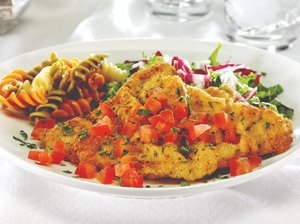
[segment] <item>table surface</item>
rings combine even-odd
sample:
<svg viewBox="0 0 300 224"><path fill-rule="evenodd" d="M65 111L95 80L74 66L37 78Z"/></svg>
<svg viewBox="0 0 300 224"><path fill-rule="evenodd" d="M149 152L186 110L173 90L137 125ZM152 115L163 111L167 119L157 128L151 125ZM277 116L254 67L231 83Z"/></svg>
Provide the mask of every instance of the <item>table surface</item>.
<svg viewBox="0 0 300 224"><path fill-rule="evenodd" d="M300 223L300 160L285 166L279 170L257 179L233 188L200 194L195 196L169 199L129 199L105 196L97 193L89 192L61 185L27 172L13 164L4 157L0 157L0 223L147 223L224 223ZM17 27L4 35L0 35L0 63L20 54L50 46L77 41L87 41L99 39L142 37L160 38L164 37L175 38L197 38L221 41L227 41L224 29L224 23L223 0L216 0L209 15L187 23L180 23L162 20L151 15L148 11L144 0L125 0L121 1L113 0L90 0L85 2L78 0L63 1L57 0L32 0L30 6L21 17ZM300 62L300 37L295 43L294 47L279 53Z"/></svg>

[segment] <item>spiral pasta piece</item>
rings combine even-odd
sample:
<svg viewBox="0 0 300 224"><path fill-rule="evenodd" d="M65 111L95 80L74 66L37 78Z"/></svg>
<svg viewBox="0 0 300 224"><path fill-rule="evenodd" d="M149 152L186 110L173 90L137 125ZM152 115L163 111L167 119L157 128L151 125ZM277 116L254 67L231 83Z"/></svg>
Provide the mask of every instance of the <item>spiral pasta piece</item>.
<svg viewBox="0 0 300 224"><path fill-rule="evenodd" d="M108 57L108 55L104 54L94 54L96 55L91 55L87 58L80 62L77 66L72 69L70 76L70 83L67 92L71 92L75 87L78 81L81 82L85 82L86 80L86 75L91 72L97 69L101 64L104 60L104 59Z"/></svg>
<svg viewBox="0 0 300 224"><path fill-rule="evenodd" d="M60 105L59 109L54 110L51 114L51 116L55 119L63 120L75 117L76 116L82 116L90 112L92 109L90 105L92 98L81 98L77 100L71 100L69 99L64 102Z"/></svg>
<svg viewBox="0 0 300 224"><path fill-rule="evenodd" d="M40 65L34 67L27 72L21 69L15 69L1 80L0 85L0 102L4 109L11 109L15 111L22 111L28 113L31 120L36 121L49 118L60 119L65 119L72 118L76 116L83 116L94 108L100 102L104 95L104 87L107 80L105 76L119 78L128 75L121 70L111 64L106 64L105 60L109 56L105 54L97 54L91 55L82 61L76 58L69 60L65 58L58 58L55 52L52 52L48 60L43 61Z"/></svg>
<svg viewBox="0 0 300 224"><path fill-rule="evenodd" d="M64 98L66 95L65 91L61 90L53 90L49 92L47 96L47 103L38 105L35 109L35 111L30 113L29 116L30 120L35 121L35 124L38 120L42 119L51 118L51 112L58 109L58 107L64 100Z"/></svg>
<svg viewBox="0 0 300 224"><path fill-rule="evenodd" d="M119 68L111 63L103 63L99 71L98 72L102 74L105 78L105 80L109 82L113 81L117 81L117 82L121 81L127 77L128 73L126 70L123 70Z"/></svg>
<svg viewBox="0 0 300 224"><path fill-rule="evenodd" d="M53 79L50 73L51 67L53 66L48 66L44 68L36 75L36 76L33 80L31 84L31 90L36 91L42 89L46 92L47 92L52 89Z"/></svg>
<svg viewBox="0 0 300 224"><path fill-rule="evenodd" d="M0 85L0 96L1 94L4 98L5 97L9 96L12 92L16 92L19 88L23 81L28 77L28 73L24 70L20 69L16 69L14 70L2 78Z"/></svg>
<svg viewBox="0 0 300 224"><path fill-rule="evenodd" d="M54 52L53 51L50 55L49 60L44 60L46 61L41 62L41 64L32 68L32 69L28 71L28 80L32 81L36 75L40 73L41 70L47 66L51 66L52 64L58 60L59 60L57 54Z"/></svg>
<svg viewBox="0 0 300 224"><path fill-rule="evenodd" d="M93 73L89 73L89 75L87 77L87 83L89 87L93 90L98 90L96 89L103 87L105 83L105 79L103 75L96 72L91 72Z"/></svg>
<svg viewBox="0 0 300 224"><path fill-rule="evenodd" d="M15 92L13 92L7 97L6 98L0 95L0 101L2 104L4 108L9 108L17 110L20 110L28 108L30 106L36 106L47 102L47 100L44 96L44 95L43 91L32 91L28 92L24 90L22 90L17 94L17 96Z"/></svg>

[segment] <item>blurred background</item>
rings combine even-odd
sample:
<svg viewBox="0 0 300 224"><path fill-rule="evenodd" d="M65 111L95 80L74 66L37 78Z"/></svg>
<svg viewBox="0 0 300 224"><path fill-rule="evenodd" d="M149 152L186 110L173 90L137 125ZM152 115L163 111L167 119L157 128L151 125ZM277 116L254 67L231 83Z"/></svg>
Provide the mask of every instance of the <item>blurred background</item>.
<svg viewBox="0 0 300 224"><path fill-rule="evenodd" d="M256 1L237 0L233 1L227 0L209 0L209 2L201 0L200 3L194 0L183 0L191 5L180 7L186 10L189 6L194 7L193 4L208 4L205 9L201 8L205 13L196 14L186 19L185 15L169 16L161 16L152 5L154 0L124 0L120 1L116 0L90 0L84 2L80 0L65 1L55 0L15 0L11 2L15 8L15 15L10 16L17 22L10 27L0 27L4 33L0 36L0 60L2 61L23 53L45 47L77 41L89 41L97 39L124 38L140 37L155 38L182 38L205 39L220 41L226 41L233 40L239 42L244 42L241 38L234 40L234 32L240 27L247 26L248 19L253 23L258 21L263 22L266 16L259 18L260 11L269 18L275 17L275 21L266 21L277 28L287 27L289 22L293 24L292 32L299 36L298 21L298 11L292 13L294 15L287 15L286 11L281 12L277 9L283 9L282 4L287 6L287 2L295 0L284 1L282 0L272 0L273 4L268 4L264 1L257 1L257 5L253 5ZM295 46L285 51L279 52L296 60L300 60L300 55L297 50L299 39L292 37L291 43ZM162 0L162 2L172 3L174 8L181 2L177 0ZM269 11L267 5L274 8L275 15L267 14ZM290 33L290 30L284 31L283 37ZM235 20L244 22L236 25ZM2 15L2 23L7 22ZM253 36L261 42L261 37ZM241 8L241 1L246 6ZM25 7L24 13L19 9ZM271 28L268 26L268 31L272 32ZM294 8L297 8L297 4L293 4ZM287 17L283 19L281 13ZM229 16L224 14L227 6L226 12ZM253 32L252 27L249 33ZM265 2L262 6L260 2ZM264 9L259 11L258 8Z"/></svg>

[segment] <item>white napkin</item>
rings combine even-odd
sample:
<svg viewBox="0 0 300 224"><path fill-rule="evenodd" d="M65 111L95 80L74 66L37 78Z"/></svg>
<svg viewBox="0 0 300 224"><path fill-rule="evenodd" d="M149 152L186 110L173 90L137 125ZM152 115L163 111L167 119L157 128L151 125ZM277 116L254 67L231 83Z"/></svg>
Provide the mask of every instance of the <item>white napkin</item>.
<svg viewBox="0 0 300 224"><path fill-rule="evenodd" d="M300 160L255 180L232 188L185 197L166 199L130 199L106 196L97 193L81 190L55 183L46 179L24 171L2 158L0 162L0 223L29 223L34 224L49 223L129 223L133 224L137 223L204 223L211 224L220 223L224 224L257 223L271 223L276 224L289 223L299 223L300 217L299 211L300 207Z"/></svg>

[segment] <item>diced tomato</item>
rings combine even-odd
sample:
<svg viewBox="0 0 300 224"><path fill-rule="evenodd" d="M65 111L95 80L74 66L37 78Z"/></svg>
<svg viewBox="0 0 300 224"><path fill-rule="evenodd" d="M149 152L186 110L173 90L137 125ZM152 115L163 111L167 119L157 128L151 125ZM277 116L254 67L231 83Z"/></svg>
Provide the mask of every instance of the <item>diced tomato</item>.
<svg viewBox="0 0 300 224"><path fill-rule="evenodd" d="M64 159L66 154L65 153L64 149L65 147L65 143L63 141L56 139L53 144L52 161L53 164L60 164L60 162Z"/></svg>
<svg viewBox="0 0 300 224"><path fill-rule="evenodd" d="M160 115L163 121L164 122L171 125L172 127L175 123L174 113L170 110L164 110L160 112Z"/></svg>
<svg viewBox="0 0 300 224"><path fill-rule="evenodd" d="M261 158L252 156L248 157L250 158L234 158L230 160L230 175L232 176L236 176L251 172L251 171L257 167L261 164Z"/></svg>
<svg viewBox="0 0 300 224"><path fill-rule="evenodd" d="M159 87L157 88L153 91L153 95L163 106L166 105L167 101L167 97L164 93L162 89L162 88Z"/></svg>
<svg viewBox="0 0 300 224"><path fill-rule="evenodd" d="M56 121L52 119L47 119L45 120L39 120L36 124L31 134L31 137L36 140L38 139L38 134L41 128L42 129L50 129L54 127L56 123Z"/></svg>
<svg viewBox="0 0 300 224"><path fill-rule="evenodd" d="M236 132L236 128L232 127L229 128L225 130L224 139L225 142L234 144L238 144L240 140L240 138L237 134Z"/></svg>
<svg viewBox="0 0 300 224"><path fill-rule="evenodd" d="M95 176L98 181L99 181L103 184L112 184L115 174L115 169L112 167L110 166L108 166L104 168L99 172Z"/></svg>
<svg viewBox="0 0 300 224"><path fill-rule="evenodd" d="M90 130L91 136L95 137L98 136L102 136L109 135L107 136L111 135L111 130L109 126L110 125L104 124L106 125L94 125L90 127Z"/></svg>
<svg viewBox="0 0 300 224"><path fill-rule="evenodd" d="M216 113L214 117L214 122L216 126L223 130L225 130L227 128L228 122L228 116L226 112L223 111L219 111L221 112Z"/></svg>
<svg viewBox="0 0 300 224"><path fill-rule="evenodd" d="M95 177L96 173L96 167L94 165L87 163L84 162L80 162L78 166L75 171L75 174L82 178L91 179Z"/></svg>
<svg viewBox="0 0 300 224"><path fill-rule="evenodd" d="M169 131L172 126L172 125L167 124L163 122L158 122L154 130L155 130L158 135L161 136L165 134L165 133Z"/></svg>
<svg viewBox="0 0 300 224"><path fill-rule="evenodd" d="M178 124L178 127L182 129L182 128L186 128L187 129L194 126L195 124L196 126L196 122L195 121L188 118L186 118L182 119Z"/></svg>
<svg viewBox="0 0 300 224"><path fill-rule="evenodd" d="M121 186L125 187L129 187L142 188L143 186L143 176L140 174L134 169L130 169L126 171L125 171L121 177Z"/></svg>
<svg viewBox="0 0 300 224"><path fill-rule="evenodd" d="M215 135L209 131L208 131L204 132L204 133L200 135L200 138L203 142L211 144L216 144Z"/></svg>
<svg viewBox="0 0 300 224"><path fill-rule="evenodd" d="M261 164L262 160L260 157L256 156L249 156L248 159L251 166L251 167L255 168L259 166Z"/></svg>
<svg viewBox="0 0 300 224"><path fill-rule="evenodd" d="M31 150L30 152L29 150L28 157L29 159L34 160L39 160L39 155L41 152L42 151Z"/></svg>
<svg viewBox="0 0 300 224"><path fill-rule="evenodd" d="M196 124L206 124L208 120L208 116L207 113L201 112L197 112L193 111L189 117L189 119L195 123Z"/></svg>
<svg viewBox="0 0 300 224"><path fill-rule="evenodd" d="M100 122L90 127L90 130L91 136L95 137L98 136L110 136L111 134L112 121L111 120L108 116L105 116Z"/></svg>
<svg viewBox="0 0 300 224"><path fill-rule="evenodd" d="M157 114L162 108L162 103L156 99L152 94L147 100L144 105L144 106L146 109L151 111L153 115Z"/></svg>
<svg viewBox="0 0 300 224"><path fill-rule="evenodd" d="M110 109L106 102L102 102L99 106L100 109L103 114L111 118L115 117L115 116L114 112Z"/></svg>
<svg viewBox="0 0 300 224"><path fill-rule="evenodd" d="M211 128L211 126L210 125L202 124L197 124L199 125L195 125L189 128L188 127L189 134L191 138L192 141L194 141L199 137L205 132Z"/></svg>
<svg viewBox="0 0 300 224"><path fill-rule="evenodd" d="M116 140L115 148L116 152L116 156L117 158L121 158L124 154L125 149L128 153L129 152L131 145L127 143L129 143L127 139L120 138Z"/></svg>
<svg viewBox="0 0 300 224"><path fill-rule="evenodd" d="M146 119L148 116L149 115L142 116L144 115L139 115L138 112L140 110L146 110L146 108L142 105L141 104L137 106L134 110L132 114L132 116L133 118L139 120L137 121L142 121Z"/></svg>
<svg viewBox="0 0 300 224"><path fill-rule="evenodd" d="M186 102L182 102L179 101L175 102L174 107L174 114L176 119L181 120L184 118L186 118L188 114L188 107Z"/></svg>
<svg viewBox="0 0 300 224"><path fill-rule="evenodd" d="M48 151L44 151L39 153L39 157L38 160L41 165L47 165L51 164L52 160L52 156L51 155Z"/></svg>
<svg viewBox="0 0 300 224"><path fill-rule="evenodd" d="M134 167L132 163L117 163L115 166L115 176L120 177L122 176L124 172L128 170L133 168Z"/></svg>
<svg viewBox="0 0 300 224"><path fill-rule="evenodd" d="M164 143L170 142L173 143L177 140L178 137L178 133L171 130L169 131L165 134L163 141L164 139Z"/></svg>
<svg viewBox="0 0 300 224"><path fill-rule="evenodd" d="M251 172L252 170L248 160L242 160L239 158L235 158L230 160L230 175L232 176L236 176Z"/></svg>
<svg viewBox="0 0 300 224"><path fill-rule="evenodd" d="M53 152L66 152L64 151L65 145L66 144L62 141L58 139L56 139L53 144Z"/></svg>
<svg viewBox="0 0 300 224"><path fill-rule="evenodd" d="M121 132L122 135L126 135L126 136L130 137L137 131L138 127L138 121L137 121L133 119L128 119L126 120Z"/></svg>
<svg viewBox="0 0 300 224"><path fill-rule="evenodd" d="M52 159L52 163L55 164L60 164L63 159L64 161L65 155L65 153L59 152L53 152L51 155Z"/></svg>
<svg viewBox="0 0 300 224"><path fill-rule="evenodd" d="M149 118L148 120L152 127L155 128L155 126L156 126L158 122L163 122L163 120L161 116L160 117L160 113L159 115L155 115Z"/></svg>
<svg viewBox="0 0 300 224"><path fill-rule="evenodd" d="M157 143L158 141L158 137L156 133L152 127L150 126L152 125L143 125L139 127L139 132L140 138L143 143Z"/></svg>

